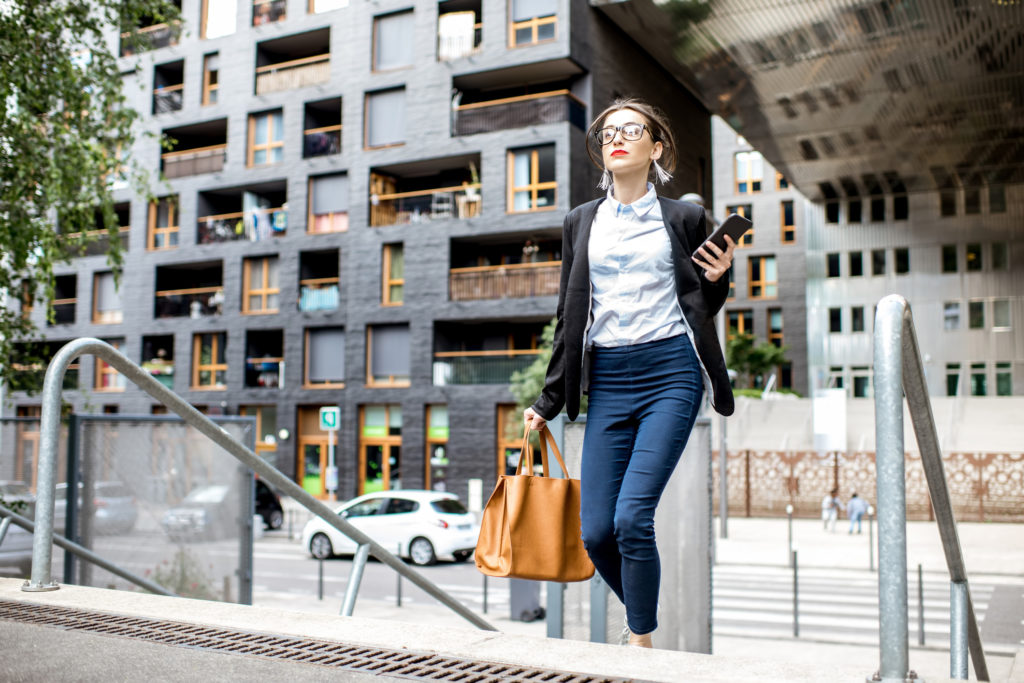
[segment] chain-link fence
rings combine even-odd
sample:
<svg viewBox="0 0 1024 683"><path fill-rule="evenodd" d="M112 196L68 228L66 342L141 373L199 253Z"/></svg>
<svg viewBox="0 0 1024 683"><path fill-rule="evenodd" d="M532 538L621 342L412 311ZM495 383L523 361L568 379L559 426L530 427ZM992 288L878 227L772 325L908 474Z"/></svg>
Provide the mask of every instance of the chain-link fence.
<svg viewBox="0 0 1024 683"><path fill-rule="evenodd" d="M149 579L182 596L251 604L252 534L254 496L252 472L210 440L174 416L71 415L63 425L54 520L55 530L122 568ZM0 420L0 477L23 481L34 493L38 460L38 420ZM137 586L54 547L52 572L66 583L138 591ZM255 418L211 417L227 433L251 449L254 444Z"/></svg>

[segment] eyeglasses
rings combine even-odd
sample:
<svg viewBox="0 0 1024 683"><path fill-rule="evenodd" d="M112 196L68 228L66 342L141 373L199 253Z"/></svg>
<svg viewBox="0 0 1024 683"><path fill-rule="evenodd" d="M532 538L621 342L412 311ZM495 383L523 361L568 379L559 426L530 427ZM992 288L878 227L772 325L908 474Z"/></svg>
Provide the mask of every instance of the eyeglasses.
<svg viewBox="0 0 1024 683"><path fill-rule="evenodd" d="M632 122L617 126L610 126L599 129L595 132L595 136L598 142L603 146L612 143L617 132L621 134L622 138L627 141L636 141L640 140L646 127L645 124Z"/></svg>

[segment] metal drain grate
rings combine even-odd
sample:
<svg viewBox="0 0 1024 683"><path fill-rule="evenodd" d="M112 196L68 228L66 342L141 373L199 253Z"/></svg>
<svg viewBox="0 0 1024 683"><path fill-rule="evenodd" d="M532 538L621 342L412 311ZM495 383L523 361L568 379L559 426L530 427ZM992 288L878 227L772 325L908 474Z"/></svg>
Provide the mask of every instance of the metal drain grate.
<svg viewBox="0 0 1024 683"><path fill-rule="evenodd" d="M143 618L123 616L56 606L29 604L0 599L0 619L102 634L211 651L246 655L302 663L408 679L468 683L626 683L627 679L609 678L545 669L538 669L449 657L429 653L350 645L334 642Z"/></svg>

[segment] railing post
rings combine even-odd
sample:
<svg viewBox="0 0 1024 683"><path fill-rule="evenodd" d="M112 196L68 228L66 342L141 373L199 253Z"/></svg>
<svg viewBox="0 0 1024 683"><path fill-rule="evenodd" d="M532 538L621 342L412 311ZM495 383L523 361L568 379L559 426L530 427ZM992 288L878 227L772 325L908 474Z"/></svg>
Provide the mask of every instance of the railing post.
<svg viewBox="0 0 1024 683"><path fill-rule="evenodd" d="M340 614L343 616L351 616L353 612L356 599L360 586L363 574L369 555L369 544L360 544L358 548L353 561L353 568L349 579Z"/></svg>
<svg viewBox="0 0 1024 683"><path fill-rule="evenodd" d="M904 681L908 672L908 615L906 537L905 479L903 422L902 339L905 302L899 297L885 297L878 305L874 336L874 371L879 542L880 677L882 681Z"/></svg>
<svg viewBox="0 0 1024 683"><path fill-rule="evenodd" d="M968 591L966 582L950 581L950 678L964 680L968 679Z"/></svg>

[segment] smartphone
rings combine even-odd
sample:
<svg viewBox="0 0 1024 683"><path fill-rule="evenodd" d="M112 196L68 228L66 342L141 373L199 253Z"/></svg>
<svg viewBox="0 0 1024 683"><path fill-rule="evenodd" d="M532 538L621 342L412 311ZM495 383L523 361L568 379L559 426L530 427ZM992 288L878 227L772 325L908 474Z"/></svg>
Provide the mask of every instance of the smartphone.
<svg viewBox="0 0 1024 683"><path fill-rule="evenodd" d="M721 250L725 251L727 247L724 237L728 235L733 239L734 243L739 244L741 238L752 226L752 222L748 219L735 213L728 216L723 222L701 246L708 242L712 242L718 246ZM698 258L702 258L698 249L692 255Z"/></svg>

